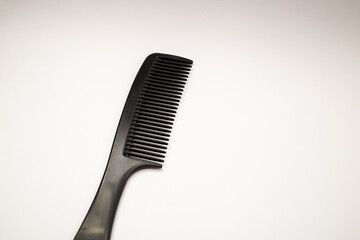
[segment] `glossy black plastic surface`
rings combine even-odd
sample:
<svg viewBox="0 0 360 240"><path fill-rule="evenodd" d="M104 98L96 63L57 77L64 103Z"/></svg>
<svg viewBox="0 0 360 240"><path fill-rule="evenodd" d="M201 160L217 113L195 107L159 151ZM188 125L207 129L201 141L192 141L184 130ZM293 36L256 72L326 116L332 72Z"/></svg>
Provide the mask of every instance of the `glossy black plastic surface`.
<svg viewBox="0 0 360 240"><path fill-rule="evenodd" d="M160 163L165 156L165 152L172 125L183 88L185 84L192 64L191 60L171 55L155 53L147 57L140 69L135 79L128 96L117 130L108 162L104 175L96 195L90 208L74 240L109 240L117 206L127 179L136 171L146 168L162 168Z"/></svg>

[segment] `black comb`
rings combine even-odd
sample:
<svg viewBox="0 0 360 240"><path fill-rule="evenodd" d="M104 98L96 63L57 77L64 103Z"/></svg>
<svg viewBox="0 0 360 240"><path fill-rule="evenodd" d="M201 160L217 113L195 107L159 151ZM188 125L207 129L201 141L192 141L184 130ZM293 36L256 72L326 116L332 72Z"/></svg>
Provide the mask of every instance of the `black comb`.
<svg viewBox="0 0 360 240"><path fill-rule="evenodd" d="M161 164L164 160L169 139L173 123L185 84L192 65L192 61L181 57L171 55L155 53L147 57L141 67L134 81L125 104L115 137L106 169L97 193L89 210L74 240L109 240L117 206L123 189L128 178L136 171L146 168L162 168Z"/></svg>

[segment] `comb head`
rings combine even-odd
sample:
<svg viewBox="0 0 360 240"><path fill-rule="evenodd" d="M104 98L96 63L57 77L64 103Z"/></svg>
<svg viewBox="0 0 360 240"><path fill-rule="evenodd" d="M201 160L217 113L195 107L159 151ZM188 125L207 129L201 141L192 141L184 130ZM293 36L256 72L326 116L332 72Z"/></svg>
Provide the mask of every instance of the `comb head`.
<svg viewBox="0 0 360 240"><path fill-rule="evenodd" d="M171 55L155 53L151 55L146 59L135 80L131 91L136 91L137 100L131 100L131 93L130 91L126 106L130 104L134 105L131 116L129 120L129 126L123 151L123 155L130 158L134 158L149 161L163 162L165 156L168 143L173 123L185 84L192 65L191 60Z"/></svg>

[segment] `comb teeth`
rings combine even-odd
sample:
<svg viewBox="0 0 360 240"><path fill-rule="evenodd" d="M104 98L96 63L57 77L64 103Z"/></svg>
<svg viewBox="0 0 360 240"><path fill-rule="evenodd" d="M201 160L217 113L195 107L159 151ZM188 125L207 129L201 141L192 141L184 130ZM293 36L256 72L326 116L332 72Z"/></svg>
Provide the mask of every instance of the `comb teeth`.
<svg viewBox="0 0 360 240"><path fill-rule="evenodd" d="M173 123L185 84L192 65L191 60L168 56L158 56L152 65L147 75L141 90L131 122L124 149L124 156L145 160L160 162L164 162L165 155Z"/></svg>

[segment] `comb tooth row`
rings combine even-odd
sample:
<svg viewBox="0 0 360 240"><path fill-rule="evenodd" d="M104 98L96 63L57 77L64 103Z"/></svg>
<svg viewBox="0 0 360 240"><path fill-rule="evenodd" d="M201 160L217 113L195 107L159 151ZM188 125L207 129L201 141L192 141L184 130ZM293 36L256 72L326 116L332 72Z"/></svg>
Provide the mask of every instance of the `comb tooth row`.
<svg viewBox="0 0 360 240"><path fill-rule="evenodd" d="M136 105L135 111L133 115L124 150L124 155L128 157L152 161L163 162L166 152L167 146L175 116L187 78L191 68L192 62L180 59L167 57L158 57L153 64L146 78Z"/></svg>

